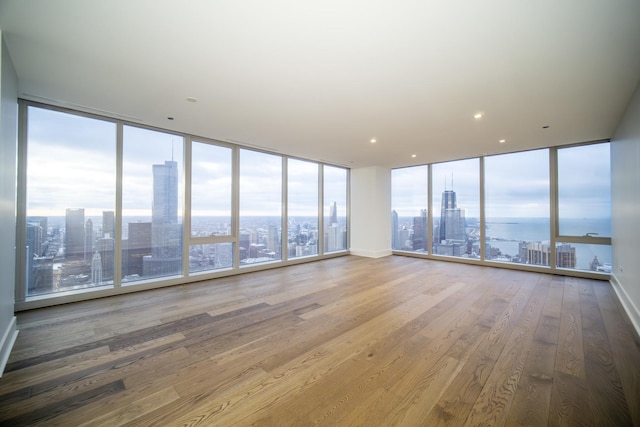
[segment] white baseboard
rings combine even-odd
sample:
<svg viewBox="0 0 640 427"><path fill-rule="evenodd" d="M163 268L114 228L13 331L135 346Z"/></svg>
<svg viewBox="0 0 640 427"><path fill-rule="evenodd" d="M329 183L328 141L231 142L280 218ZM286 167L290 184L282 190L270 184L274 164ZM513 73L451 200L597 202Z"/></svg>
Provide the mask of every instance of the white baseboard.
<svg viewBox="0 0 640 427"><path fill-rule="evenodd" d="M353 255L371 258L378 258L387 256L392 255L392 253L391 249L385 250L376 251L366 250L362 250L351 248L350 250L350 254Z"/></svg>
<svg viewBox="0 0 640 427"><path fill-rule="evenodd" d="M637 333L640 337L640 311L633 301L629 296L624 288L619 282L614 274L612 274L610 282L625 311L629 317Z"/></svg>
<svg viewBox="0 0 640 427"><path fill-rule="evenodd" d="M9 324L3 333L0 343L0 378L3 373L11 351L17 337L18 331L16 325L16 317L14 316Z"/></svg>

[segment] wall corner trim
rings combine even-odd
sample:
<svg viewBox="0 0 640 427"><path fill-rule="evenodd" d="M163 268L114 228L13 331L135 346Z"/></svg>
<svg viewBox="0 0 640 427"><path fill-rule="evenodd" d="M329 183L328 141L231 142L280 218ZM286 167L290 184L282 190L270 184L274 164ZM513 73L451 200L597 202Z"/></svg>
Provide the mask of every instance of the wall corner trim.
<svg viewBox="0 0 640 427"><path fill-rule="evenodd" d="M0 377L2 376L11 352L19 331L17 330L16 323L16 317L14 316L3 333L2 338L0 342Z"/></svg>
<svg viewBox="0 0 640 427"><path fill-rule="evenodd" d="M350 250L350 254L352 255L365 257L372 258L379 258L392 255L392 253L391 249L385 250L374 251L370 250L362 250L351 248Z"/></svg>
<svg viewBox="0 0 640 427"><path fill-rule="evenodd" d="M636 306L623 287L619 282L614 274L612 274L610 282L623 308L629 317L637 335L640 336L640 310Z"/></svg>

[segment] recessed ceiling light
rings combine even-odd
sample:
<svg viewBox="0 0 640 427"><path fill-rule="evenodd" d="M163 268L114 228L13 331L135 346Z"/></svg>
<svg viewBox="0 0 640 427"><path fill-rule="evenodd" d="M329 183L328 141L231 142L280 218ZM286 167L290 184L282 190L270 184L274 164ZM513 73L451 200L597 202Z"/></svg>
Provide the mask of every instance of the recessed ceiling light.
<svg viewBox="0 0 640 427"><path fill-rule="evenodd" d="M501 139L500 138L499 143L502 144L506 143L506 140L505 139Z"/></svg>
<svg viewBox="0 0 640 427"><path fill-rule="evenodd" d="M195 97L188 97L185 99L189 102L190 102L194 103L198 101L197 100Z"/></svg>
<svg viewBox="0 0 640 427"><path fill-rule="evenodd" d="M481 113L476 113L474 116L475 119L479 119L483 117L483 114Z"/></svg>
<svg viewBox="0 0 640 427"><path fill-rule="evenodd" d="M416 158L418 156L416 154L412 154L411 156L412 158Z"/></svg>
<svg viewBox="0 0 640 427"><path fill-rule="evenodd" d="M370 141L370 143L374 144L378 141L374 138L372 138Z"/></svg>

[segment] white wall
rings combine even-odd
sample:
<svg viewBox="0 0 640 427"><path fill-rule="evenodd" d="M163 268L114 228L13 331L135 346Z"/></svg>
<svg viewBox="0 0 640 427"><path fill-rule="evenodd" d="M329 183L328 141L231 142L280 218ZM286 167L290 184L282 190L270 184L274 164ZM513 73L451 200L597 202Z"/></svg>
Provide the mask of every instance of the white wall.
<svg viewBox="0 0 640 427"><path fill-rule="evenodd" d="M17 92L18 82L15 70L0 31L0 178L0 324L0 376L3 371L17 334L16 321L14 314L15 250L16 198L16 158L17 136Z"/></svg>
<svg viewBox="0 0 640 427"><path fill-rule="evenodd" d="M611 150L612 174L612 253L613 257L612 268L612 283L627 312L632 319L636 329L640 334L640 85L636 91L612 139Z"/></svg>
<svg viewBox="0 0 640 427"><path fill-rule="evenodd" d="M350 254L371 257L379 257L391 255L391 173L390 169L375 167L351 169L350 180L350 214L351 218L350 247Z"/></svg>

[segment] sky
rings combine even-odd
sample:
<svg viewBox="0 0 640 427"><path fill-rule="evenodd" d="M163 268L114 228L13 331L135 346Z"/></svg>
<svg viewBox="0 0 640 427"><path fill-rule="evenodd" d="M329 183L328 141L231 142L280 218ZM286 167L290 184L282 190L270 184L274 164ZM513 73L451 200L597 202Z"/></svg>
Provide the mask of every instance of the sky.
<svg viewBox="0 0 640 427"><path fill-rule="evenodd" d="M86 216L100 216L104 210L115 210L116 168L116 123L29 106L27 170L27 215L64 216L67 208L85 208ZM150 216L153 196L152 166L172 159L178 163L179 181L179 196L182 201L185 166L183 157L185 144L183 136L131 126L123 126L123 163L122 196L123 212L125 216ZM192 209L194 215L228 216L231 208L231 179L232 149L196 141L192 142ZM240 215L280 215L282 208L282 157L246 149L240 149ZM289 209L293 215L315 216L318 211L318 163L288 159ZM324 166L325 194L324 210L329 214L329 205L337 200L339 217L346 214L346 170L338 167Z"/></svg>
<svg viewBox="0 0 640 427"><path fill-rule="evenodd" d="M29 106L27 171L28 189L27 199L28 215L63 216L68 207L83 207L87 216L101 215L103 210L115 210L116 166L116 123ZM549 213L549 150L544 149L512 154L485 157L486 217L547 217ZM610 216L610 177L608 144L558 149L560 210L561 217L581 218L585 217L598 218ZM152 166L172 159L178 162L181 191L184 171L184 141L182 136L125 125L123 139L123 207L125 216L132 215L150 216L153 191ZM195 215L227 215L231 205L231 149L195 141L193 147L192 209ZM281 211L282 157L245 149L240 149L240 210L245 215L278 215ZM441 193L446 188L456 191L458 207L465 210L466 218L479 217L479 158L434 164L432 167L434 217L439 216ZM392 170L392 207L401 216L416 216L427 207L427 165ZM317 189L318 163L288 159L289 209L292 215L313 216L317 214ZM324 210L327 216L329 205L337 200L339 217L346 213L346 169L324 166L325 191Z"/></svg>
<svg viewBox="0 0 640 427"><path fill-rule="evenodd" d="M549 217L550 208L549 181L549 150L543 149L518 153L485 157L485 213L487 218L504 217ZM610 186L609 143L586 146L558 149L559 208L561 218L610 218ZM480 160L476 158L464 160L432 164L434 219L440 215L441 193L446 189L455 191L458 207L465 210L466 217L479 217L480 181ZM417 166L392 170L392 208L401 216L418 216L421 209L427 208L427 166Z"/></svg>

